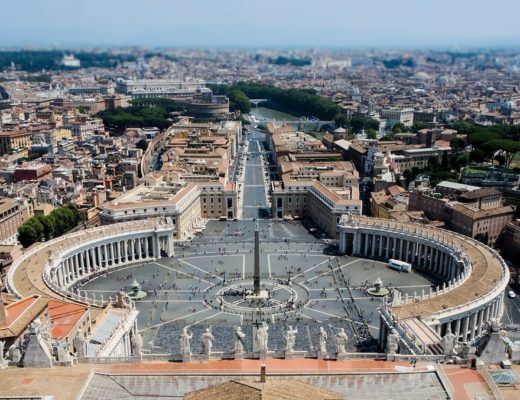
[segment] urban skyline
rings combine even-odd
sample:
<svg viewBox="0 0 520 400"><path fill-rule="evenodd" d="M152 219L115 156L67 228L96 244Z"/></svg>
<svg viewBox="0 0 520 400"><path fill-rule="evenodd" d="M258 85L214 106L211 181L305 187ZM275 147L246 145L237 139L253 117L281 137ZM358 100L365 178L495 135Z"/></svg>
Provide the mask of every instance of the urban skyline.
<svg viewBox="0 0 520 400"><path fill-rule="evenodd" d="M191 400L228 399L470 400L518 399L520 391L520 47L519 6L513 1L348 0L180 1L157 0L21 1L3 5L0 29L0 399L85 400L162 398Z"/></svg>

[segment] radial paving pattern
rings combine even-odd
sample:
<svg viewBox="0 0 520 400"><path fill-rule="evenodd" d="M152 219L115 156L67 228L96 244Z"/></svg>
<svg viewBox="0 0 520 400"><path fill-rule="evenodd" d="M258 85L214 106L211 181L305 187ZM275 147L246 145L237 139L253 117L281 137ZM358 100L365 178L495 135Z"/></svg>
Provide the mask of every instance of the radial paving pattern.
<svg viewBox="0 0 520 400"><path fill-rule="evenodd" d="M190 244L176 246L177 257L160 260L124 268L99 277L87 283L82 289L107 297L115 294L121 287L127 292L136 279L149 294L146 300L136 303L140 313L138 322L148 351L161 353L178 351L178 336L185 325L195 334L192 343L194 353L200 351L199 337L208 326L215 336L214 351L228 352L232 347L233 329L240 324L246 334L246 351L251 347L253 322L266 321L270 324L269 347L274 350L283 350L283 335L288 325L296 325L298 332L295 350L311 351L317 344L319 327L324 326L328 332L330 350L334 351L334 332L341 327L345 328L350 338L349 350L373 350L378 327L377 308L382 300L367 295L366 290L380 276L385 286L399 287L406 293L412 294L428 288L432 283L416 273L403 274L389 269L383 263L351 257L337 257L320 241L311 236L298 224L261 222L262 237L260 257L262 286L271 292L271 299L250 301L241 291L252 287L253 267L253 235L254 223L250 221L228 222L210 222L203 236L197 238Z"/></svg>

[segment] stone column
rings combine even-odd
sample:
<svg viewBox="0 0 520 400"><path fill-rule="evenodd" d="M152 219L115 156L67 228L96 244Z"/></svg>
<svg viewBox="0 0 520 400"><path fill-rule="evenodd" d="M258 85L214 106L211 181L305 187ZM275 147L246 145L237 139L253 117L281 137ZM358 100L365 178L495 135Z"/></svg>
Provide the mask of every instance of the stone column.
<svg viewBox="0 0 520 400"><path fill-rule="evenodd" d="M122 256L125 262L129 261L128 260L128 254L127 243L127 239L123 240L121 244L122 248Z"/></svg>
<svg viewBox="0 0 520 400"><path fill-rule="evenodd" d="M371 234L371 257L374 258L375 258L376 244L376 236L375 234Z"/></svg>
<svg viewBox="0 0 520 400"><path fill-rule="evenodd" d="M383 236L379 235L378 236L378 247L379 245L378 253L378 257L380 258L382 257L384 248L383 247L384 243Z"/></svg>
<svg viewBox="0 0 520 400"><path fill-rule="evenodd" d="M86 251L81 251L83 252L79 253L80 265L80 276L83 277L85 276L87 271L86 268Z"/></svg>
<svg viewBox="0 0 520 400"><path fill-rule="evenodd" d="M133 239L129 239L130 243L130 253L132 261L136 260L135 259L134 244L134 243Z"/></svg>
<svg viewBox="0 0 520 400"><path fill-rule="evenodd" d="M117 264L119 263L118 260L117 243L118 242L112 242L111 244L112 256L112 260L113 264Z"/></svg>
<svg viewBox="0 0 520 400"><path fill-rule="evenodd" d="M89 272L90 274L91 268L90 256L91 254L91 249L87 249L85 252L86 270L88 275Z"/></svg>
<svg viewBox="0 0 520 400"><path fill-rule="evenodd" d="M446 257L447 257L446 253L441 253L440 259L438 267L439 271L446 263Z"/></svg>
<svg viewBox="0 0 520 400"><path fill-rule="evenodd" d="M149 246L148 239L149 241L148 237L145 237L144 240L145 240L144 245L145 243L145 257L146 259L149 258Z"/></svg>
<svg viewBox="0 0 520 400"><path fill-rule="evenodd" d="M504 294L503 294L497 299L498 305L498 316L496 316L500 319L501 318L503 314L504 300Z"/></svg>
<svg viewBox="0 0 520 400"><path fill-rule="evenodd" d="M170 245L169 250L170 248L169 255L171 257L175 255L175 253L174 240L173 235L169 235L169 241Z"/></svg>
<svg viewBox="0 0 520 400"><path fill-rule="evenodd" d="M441 264L440 261L441 255L440 251L436 248L434 248L433 264L436 268L437 267Z"/></svg>
<svg viewBox="0 0 520 400"><path fill-rule="evenodd" d="M79 269L80 268L79 263L79 255L77 254L75 254L73 260L74 258L74 276L75 280L80 276Z"/></svg>
<svg viewBox="0 0 520 400"><path fill-rule="evenodd" d="M457 339L456 340L458 341L460 336L461 320L462 319L457 319L455 325L455 331L454 333Z"/></svg>
<svg viewBox="0 0 520 400"><path fill-rule="evenodd" d="M55 278L56 276L55 283L58 285L56 286L62 287L63 285L62 278L62 274L61 267L58 267L56 271Z"/></svg>
<svg viewBox="0 0 520 400"><path fill-rule="evenodd" d="M64 259L62 265L63 263L62 274L63 284L67 284L68 283L69 269L69 259Z"/></svg>
<svg viewBox="0 0 520 400"><path fill-rule="evenodd" d="M470 340L472 340L474 339L477 327L477 321L478 313L474 313L471 318L471 323Z"/></svg>
<svg viewBox="0 0 520 400"><path fill-rule="evenodd" d="M155 235L154 239L155 241L155 248L156 256L157 258L161 258L161 254L160 237L161 236ZM346 242L345 243L346 245Z"/></svg>
<svg viewBox="0 0 520 400"><path fill-rule="evenodd" d="M467 341L468 339L468 334L469 320L469 316L467 316L463 318L462 338L462 341Z"/></svg>
<svg viewBox="0 0 520 400"><path fill-rule="evenodd" d="M95 252L97 255L97 260L98 268L102 268L103 265L102 260L101 252L101 248L99 245L95 248Z"/></svg>
<svg viewBox="0 0 520 400"><path fill-rule="evenodd" d="M483 321L484 313L484 309L480 309L478 313L477 331L477 336L481 336L482 332Z"/></svg>

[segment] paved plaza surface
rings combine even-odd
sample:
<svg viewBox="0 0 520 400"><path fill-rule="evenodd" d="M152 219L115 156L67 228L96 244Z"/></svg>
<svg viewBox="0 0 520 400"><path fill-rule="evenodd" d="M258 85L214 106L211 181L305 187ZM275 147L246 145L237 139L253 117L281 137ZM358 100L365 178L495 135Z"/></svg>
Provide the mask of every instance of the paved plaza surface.
<svg viewBox="0 0 520 400"><path fill-rule="evenodd" d="M375 351L379 322L377 309L381 303L381 299L369 296L365 291L377 278L381 278L385 286L402 290L403 295L426 292L435 283L415 272L401 273L387 268L385 263L353 257L335 256L335 248L312 236L301 224L260 220L261 249L260 253L261 281L264 286L271 287L271 299L261 302L250 302L236 292L252 285L253 271L253 255L254 221L209 222L203 234L188 243L177 243L175 257L125 267L98 277L85 284L81 289L99 296L114 298L119 289L130 292L132 283L136 280L148 294L147 298L136 303L139 312L138 326L143 336L146 351L156 353L179 353L178 336L186 325L193 334L192 350L195 355L201 351L200 335L209 327L216 339L212 351L225 353L233 349L233 329L240 325L246 335L245 351L252 351L252 329L255 323L265 321L269 326L269 350L283 350L283 335L290 324L298 329L295 350L306 351L316 350L320 326L324 327L328 334L328 351L335 352L334 335L342 327L350 338L347 351Z"/></svg>

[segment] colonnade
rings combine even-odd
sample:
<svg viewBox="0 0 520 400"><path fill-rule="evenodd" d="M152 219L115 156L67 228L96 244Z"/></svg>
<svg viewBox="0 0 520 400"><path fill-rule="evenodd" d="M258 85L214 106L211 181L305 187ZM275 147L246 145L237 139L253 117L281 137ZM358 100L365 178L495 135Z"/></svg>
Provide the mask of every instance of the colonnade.
<svg viewBox="0 0 520 400"><path fill-rule="evenodd" d="M160 235L155 231L138 234L123 235L113 238L106 238L100 237L96 242L68 249L60 254L59 261L50 271L50 277L52 282L62 289L67 288L96 272L135 262L161 258L161 256L170 256L174 255L173 238L173 233Z"/></svg>
<svg viewBox="0 0 520 400"><path fill-rule="evenodd" d="M472 260L464 251L460 240L455 241L450 237L452 233L425 228L418 228L412 224L406 224L362 217L355 219L351 218L339 224L339 252L344 254L383 260L396 259L410 263L417 270L427 272L443 282L444 289L433 295L449 296L450 290L459 285L463 290L465 281L472 273ZM483 294L476 299L468 293L467 302L464 298L459 305L450 307L444 306L442 302L437 302L438 309L430 315L425 314L422 308L417 304L417 315L412 312L406 315L416 315L442 338L450 330L462 342L468 342L481 335L486 324L493 318L500 319L503 312L503 298L509 275L505 264L493 250L478 244L481 258L487 252L491 259L488 263L488 268L500 268L502 279L492 287L478 289ZM426 301L432 297L432 294L414 299L414 303ZM468 239L465 245L470 246L478 245ZM391 326L381 326L381 332L386 332ZM390 313L393 305L388 304Z"/></svg>
<svg viewBox="0 0 520 400"><path fill-rule="evenodd" d="M458 277L464 269L464 260L460 257L456 257L456 251L439 242L425 240L413 235L383 231L365 231L360 229L355 232L341 231L340 236L340 253L375 259L398 259L409 263L418 268L424 269L441 280L450 281Z"/></svg>

